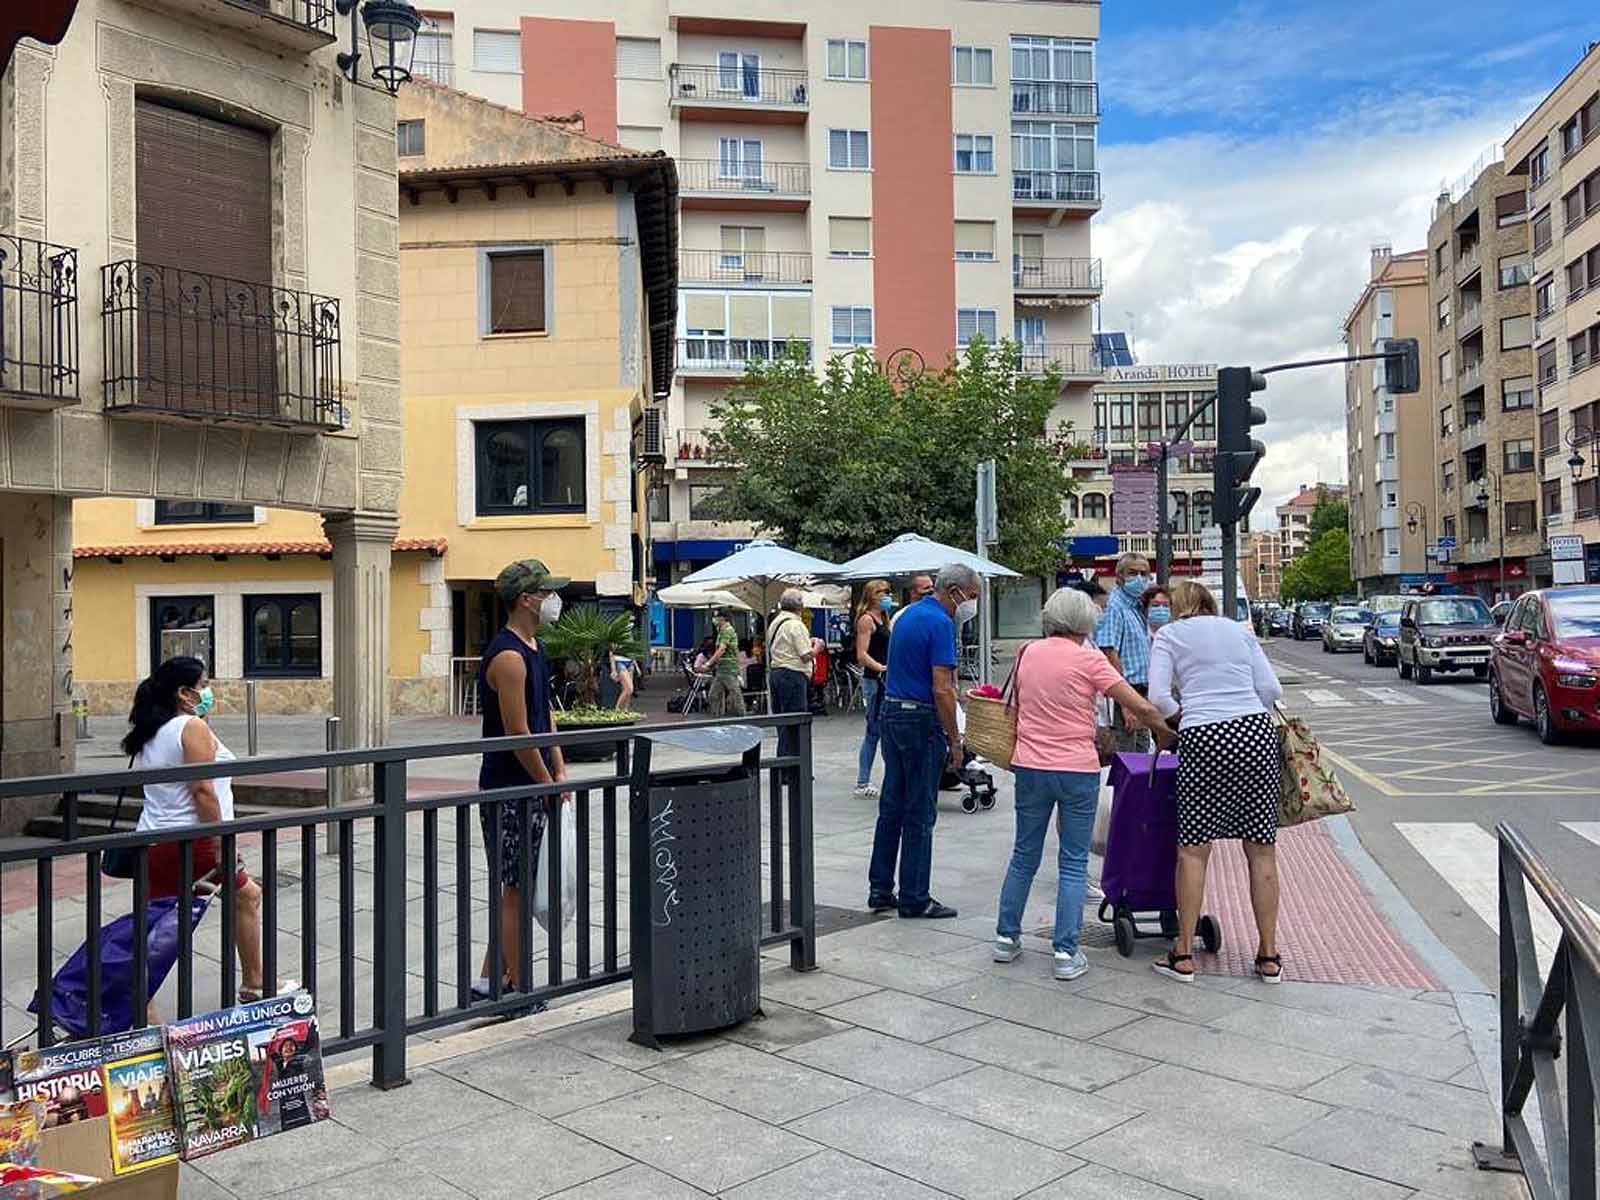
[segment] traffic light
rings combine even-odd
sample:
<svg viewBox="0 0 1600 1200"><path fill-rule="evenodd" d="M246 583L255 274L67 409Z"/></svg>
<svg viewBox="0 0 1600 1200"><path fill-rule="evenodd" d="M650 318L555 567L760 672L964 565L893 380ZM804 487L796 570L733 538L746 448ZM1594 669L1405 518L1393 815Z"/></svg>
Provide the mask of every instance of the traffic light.
<svg viewBox="0 0 1600 1200"><path fill-rule="evenodd" d="M1218 371L1218 444L1214 464L1214 497L1215 517L1219 527L1243 523L1262 492L1260 488L1247 486L1251 474L1266 452L1263 443L1250 437L1252 428L1265 422L1268 416L1262 408L1251 403L1251 394L1265 389L1267 382L1263 375L1248 368L1224 368Z"/></svg>
<svg viewBox="0 0 1600 1200"><path fill-rule="evenodd" d="M1417 338L1389 338L1379 340L1374 347L1376 353L1385 355L1385 389L1392 394L1414 394L1420 391L1420 357L1419 344Z"/></svg>

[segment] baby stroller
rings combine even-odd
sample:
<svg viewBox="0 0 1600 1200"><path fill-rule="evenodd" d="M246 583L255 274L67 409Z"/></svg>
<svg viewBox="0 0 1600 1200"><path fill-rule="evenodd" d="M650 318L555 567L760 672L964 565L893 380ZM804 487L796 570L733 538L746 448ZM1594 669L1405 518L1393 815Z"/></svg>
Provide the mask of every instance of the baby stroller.
<svg viewBox="0 0 1600 1200"><path fill-rule="evenodd" d="M980 809L987 811L994 808L996 800L996 784L988 762L964 747L963 764L959 771L943 770L939 786L941 791L967 790L961 799L961 808L970 815ZM957 725L960 732L965 733L965 706L957 705Z"/></svg>

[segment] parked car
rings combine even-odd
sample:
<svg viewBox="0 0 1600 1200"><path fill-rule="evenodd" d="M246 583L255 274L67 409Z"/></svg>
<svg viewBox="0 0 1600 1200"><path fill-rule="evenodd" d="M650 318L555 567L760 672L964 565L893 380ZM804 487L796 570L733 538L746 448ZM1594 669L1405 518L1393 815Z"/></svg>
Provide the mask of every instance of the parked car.
<svg viewBox="0 0 1600 1200"><path fill-rule="evenodd" d="M1414 677L1420 685L1430 683L1436 674L1470 670L1482 679L1488 674L1490 647L1496 628L1487 606L1480 598L1464 596L1410 597L1401 611L1399 636L1396 655L1397 670L1402 680Z"/></svg>
<svg viewBox="0 0 1600 1200"><path fill-rule="evenodd" d="M1351 605L1335 605L1323 625L1321 633L1324 653L1361 650L1366 629L1375 615L1371 610Z"/></svg>
<svg viewBox="0 0 1600 1200"><path fill-rule="evenodd" d="M1363 633L1363 659L1368 665L1387 666L1396 660L1401 615L1399 609L1376 613Z"/></svg>
<svg viewBox="0 0 1600 1200"><path fill-rule="evenodd" d="M1556 744L1566 733L1600 728L1600 586L1570 586L1529 592L1518 598L1492 648L1489 670L1490 712L1496 724L1513 725L1523 716L1532 719L1543 743Z"/></svg>
<svg viewBox="0 0 1600 1200"><path fill-rule="evenodd" d="M1330 606L1327 602L1307 601L1298 605L1293 614L1292 635L1297 641L1320 635L1322 627L1330 611Z"/></svg>

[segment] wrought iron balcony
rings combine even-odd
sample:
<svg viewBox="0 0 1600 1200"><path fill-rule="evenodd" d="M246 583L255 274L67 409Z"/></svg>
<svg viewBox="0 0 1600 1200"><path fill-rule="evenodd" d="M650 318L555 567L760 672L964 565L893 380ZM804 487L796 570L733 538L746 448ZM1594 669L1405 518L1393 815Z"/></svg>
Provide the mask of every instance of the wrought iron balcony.
<svg viewBox="0 0 1600 1200"><path fill-rule="evenodd" d="M677 364L679 373L689 375L741 375L749 366L771 362L797 353L807 363L811 362L812 344L809 338L749 338L729 337L723 334L689 335L678 340Z"/></svg>
<svg viewBox="0 0 1600 1200"><path fill-rule="evenodd" d="M769 198L808 197L811 191L809 163L783 162L734 163L711 159L678 159L677 164L681 194L691 195L696 193L744 197L753 202Z"/></svg>
<svg viewBox="0 0 1600 1200"><path fill-rule="evenodd" d="M330 429L344 427L339 300L271 285L196 273L179 268L125 260L102 267L106 409Z"/></svg>
<svg viewBox="0 0 1600 1200"><path fill-rule="evenodd" d="M1012 113L1017 115L1032 114L1057 114L1079 116L1099 116L1098 84L1091 82L1043 81L1014 81L1012 83Z"/></svg>
<svg viewBox="0 0 1600 1200"><path fill-rule="evenodd" d="M9 235L0 235L0 393L51 403L65 403L79 399L79 356L77 254L76 249Z"/></svg>
<svg viewBox="0 0 1600 1200"><path fill-rule="evenodd" d="M812 257L808 251L728 251L693 249L682 249L680 253L680 278L685 281L754 286L793 285L808 285L812 283Z"/></svg>
<svg viewBox="0 0 1600 1200"><path fill-rule="evenodd" d="M773 106L803 110L809 105L807 72L800 70L765 68L752 65L674 64L670 67L671 102L678 107Z"/></svg>
<svg viewBox="0 0 1600 1200"><path fill-rule="evenodd" d="M681 467L716 467L719 462L709 442L709 431L702 428L686 428L678 431L674 465Z"/></svg>
<svg viewBox="0 0 1600 1200"><path fill-rule="evenodd" d="M1102 264L1100 259L1078 258L1048 258L1013 256L1013 288L1020 291L1099 293L1102 289Z"/></svg>
<svg viewBox="0 0 1600 1200"><path fill-rule="evenodd" d="M1025 205L1030 203L1069 206L1082 206L1097 205L1101 202L1100 176L1098 172L1043 170L1013 170L1013 199L1015 204Z"/></svg>
<svg viewBox="0 0 1600 1200"><path fill-rule="evenodd" d="M156 0L157 4L201 20L208 26L229 28L245 35L254 43L266 43L305 52L323 48L336 40L336 0Z"/></svg>
<svg viewBox="0 0 1600 1200"><path fill-rule="evenodd" d="M1091 343L1029 343L1021 344L1020 351L1022 370L1032 374L1044 374L1052 367L1056 367L1064 378L1099 378L1103 373L1103 366L1095 346Z"/></svg>

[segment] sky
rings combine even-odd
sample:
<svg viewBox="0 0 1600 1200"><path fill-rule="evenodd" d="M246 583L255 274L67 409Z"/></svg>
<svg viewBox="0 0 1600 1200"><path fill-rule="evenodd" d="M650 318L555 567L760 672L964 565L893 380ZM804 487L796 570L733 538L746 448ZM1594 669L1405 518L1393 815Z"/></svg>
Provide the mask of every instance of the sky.
<svg viewBox="0 0 1600 1200"><path fill-rule="evenodd" d="M1140 361L1254 366L1341 353L1341 323L1368 279L1370 248L1388 242L1397 253L1424 247L1433 199L1501 142L1600 37L1600 9L1573 0L1104 0L1098 74L1101 92L1100 164L1106 204L1094 224L1095 254L1104 260L1103 328L1129 330ZM1269 448L1253 479L1265 492L1251 521L1256 529L1273 524L1272 509L1305 483L1346 481L1342 372L1338 367L1279 374L1258 400L1270 417L1256 432Z"/></svg>

